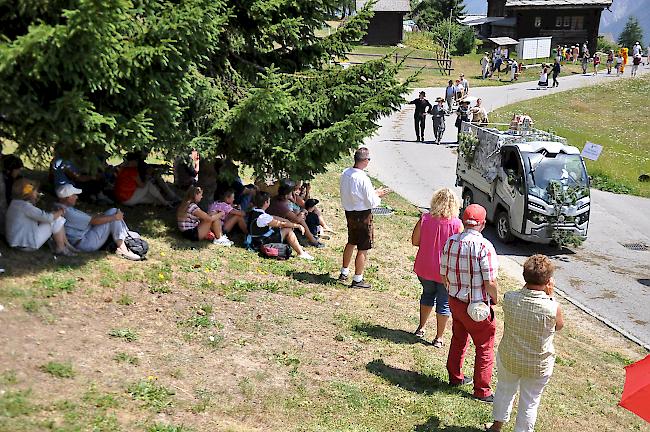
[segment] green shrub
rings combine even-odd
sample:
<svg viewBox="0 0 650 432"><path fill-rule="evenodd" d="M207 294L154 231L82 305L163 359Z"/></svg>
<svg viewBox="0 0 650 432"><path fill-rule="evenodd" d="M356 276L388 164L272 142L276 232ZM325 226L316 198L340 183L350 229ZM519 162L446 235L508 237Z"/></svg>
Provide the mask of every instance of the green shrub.
<svg viewBox="0 0 650 432"><path fill-rule="evenodd" d="M609 39L602 35L599 35L597 41L597 51L606 53L610 51L608 50L613 50L614 52L618 51L619 47L617 43Z"/></svg>
<svg viewBox="0 0 650 432"><path fill-rule="evenodd" d="M148 379L144 379L132 384L128 387L127 391L132 398L136 400L140 400L144 402L145 406L154 410L160 412L172 405L172 397L175 393L174 392L157 383L155 377L149 377Z"/></svg>

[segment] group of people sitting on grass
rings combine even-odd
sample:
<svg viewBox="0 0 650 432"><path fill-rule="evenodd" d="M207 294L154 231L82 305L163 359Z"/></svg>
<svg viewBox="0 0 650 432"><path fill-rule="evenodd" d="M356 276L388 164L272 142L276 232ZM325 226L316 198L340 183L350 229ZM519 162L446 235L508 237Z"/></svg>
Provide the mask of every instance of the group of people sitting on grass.
<svg viewBox="0 0 650 432"><path fill-rule="evenodd" d="M152 165L145 162L147 154L138 152L128 153L120 166L111 166L103 157L96 161L99 167L92 176L80 170L73 155L57 154L51 161L46 192L52 192L56 199L50 212L36 206L43 195L39 183L22 175L23 164L20 158L12 154L1 156L2 181L0 185L0 230L10 247L26 251L38 250L47 242L55 254L68 256L104 249L114 250L118 256L135 261L143 258L130 250L124 240L129 236L137 236L125 223L123 214L113 203L129 207L141 204L161 206L175 212L177 226L181 236L192 241L209 240L219 246L231 246L234 242L227 236L235 231L239 232L244 246L255 248L268 243L287 243L302 259L313 259L300 244L318 248L325 247L321 241L326 231L331 231L317 206L319 201L310 197L310 185L285 179L270 186L264 184L244 186L237 173L237 165L226 159L218 159L214 164L215 178L207 180L215 191L213 201L204 202L204 188L200 186L198 153L194 150L188 158L177 158L174 164L175 186L183 186L182 197L161 177L167 172L167 165ZM92 215L76 208L79 199L91 205L111 205L108 210Z"/></svg>

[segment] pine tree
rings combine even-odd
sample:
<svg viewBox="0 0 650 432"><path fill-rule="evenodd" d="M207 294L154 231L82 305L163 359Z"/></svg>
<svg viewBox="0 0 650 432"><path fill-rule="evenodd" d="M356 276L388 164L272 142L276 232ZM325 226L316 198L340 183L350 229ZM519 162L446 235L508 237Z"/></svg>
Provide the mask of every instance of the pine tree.
<svg viewBox="0 0 650 432"><path fill-rule="evenodd" d="M452 22L456 22L458 18L463 17L466 13L465 6L463 0L411 0L411 14L417 25L424 30L428 30L438 23L445 20L449 20L451 15Z"/></svg>
<svg viewBox="0 0 650 432"><path fill-rule="evenodd" d="M626 47L631 50L634 45L637 41L641 43L641 46L643 46L643 31L636 17L630 16L627 21L624 28L620 34L617 41L621 47Z"/></svg>
<svg viewBox="0 0 650 432"><path fill-rule="evenodd" d="M324 170L327 164L358 144L376 129L376 119L398 108L407 84L396 81L397 66L384 59L344 69L331 63L359 40L372 13L367 7L329 37L319 39L315 33L342 3L338 0L64 0L53 2L16 0L0 4L0 137L17 142L19 152L47 159L55 149L69 149L85 156L89 165L99 151L116 156L130 150L145 148L171 156L196 148L205 156L225 155L253 167L257 175L272 174L307 178Z"/></svg>

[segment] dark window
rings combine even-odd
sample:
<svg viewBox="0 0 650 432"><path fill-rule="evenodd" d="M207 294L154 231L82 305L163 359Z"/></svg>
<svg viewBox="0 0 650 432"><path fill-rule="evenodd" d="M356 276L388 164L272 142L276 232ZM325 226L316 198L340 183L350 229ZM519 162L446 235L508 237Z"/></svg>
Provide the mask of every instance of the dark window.
<svg viewBox="0 0 650 432"><path fill-rule="evenodd" d="M573 16L571 22L571 29L574 30L583 30L584 28L584 17L582 16Z"/></svg>
<svg viewBox="0 0 650 432"><path fill-rule="evenodd" d="M562 27L563 21L563 17L559 16L557 16L555 22L555 27Z"/></svg>
<svg viewBox="0 0 650 432"><path fill-rule="evenodd" d="M567 16L566 15L563 19L563 23L564 27L570 27L571 23L571 17Z"/></svg>
<svg viewBox="0 0 650 432"><path fill-rule="evenodd" d="M534 20L534 25L536 28L540 28L541 26L542 21L541 17L535 17Z"/></svg>

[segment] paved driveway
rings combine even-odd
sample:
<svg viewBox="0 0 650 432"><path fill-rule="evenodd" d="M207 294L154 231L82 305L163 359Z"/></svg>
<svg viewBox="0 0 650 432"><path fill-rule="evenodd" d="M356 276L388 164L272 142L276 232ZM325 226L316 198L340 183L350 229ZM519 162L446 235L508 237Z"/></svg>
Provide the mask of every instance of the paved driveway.
<svg viewBox="0 0 650 432"><path fill-rule="evenodd" d="M562 253L550 247L520 242L505 246L496 240L492 229L488 228L486 235L492 238L499 254L520 264L531 254L539 252L552 256L558 267L556 278L558 287L571 300L603 321L650 349L650 251L635 251L622 246L628 243L644 243L650 246L650 199L613 194L592 189L592 205L588 240L580 248ZM413 106L405 105L401 111L381 120L381 127L377 134L366 141L373 156L368 172L417 206L427 207L433 190L443 186L454 187L456 156L453 144L456 140L453 114L448 120L443 145L414 142ZM624 79L601 74L597 76L581 76L560 77L559 89L537 90L535 83L519 83L503 87L472 88L470 94L482 98L488 111L516 102L562 91L617 79ZM425 90L430 101L444 92L441 88ZM428 120L426 136L432 140L432 123ZM508 267L521 271L510 262ZM641 73L648 73L650 68L643 68ZM418 89L409 96L415 98Z"/></svg>

